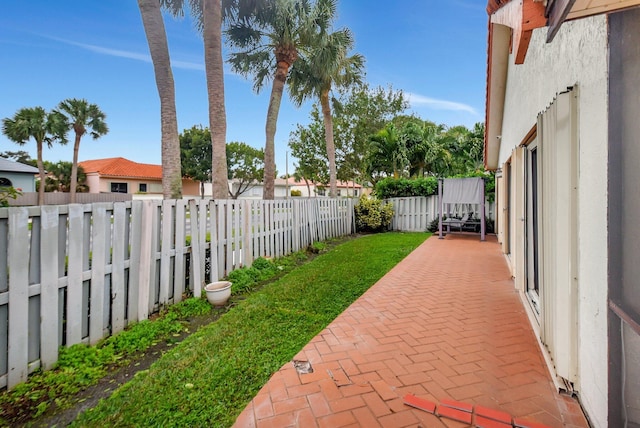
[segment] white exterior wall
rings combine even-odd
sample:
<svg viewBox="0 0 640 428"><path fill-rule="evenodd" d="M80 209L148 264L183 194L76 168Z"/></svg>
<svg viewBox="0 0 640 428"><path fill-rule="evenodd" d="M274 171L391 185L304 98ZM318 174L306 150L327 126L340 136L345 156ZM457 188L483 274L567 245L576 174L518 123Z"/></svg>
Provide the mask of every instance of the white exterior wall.
<svg viewBox="0 0 640 428"><path fill-rule="evenodd" d="M594 427L607 427L607 372L607 151L608 132L607 123L608 52L606 15L565 23L551 44L544 43L548 28L534 30L524 65L514 65L513 55L509 62L499 165L503 164L535 124L537 115L548 107L559 92L565 91L568 86L578 85L579 186L578 201L578 252L579 382L577 386L581 400Z"/></svg>

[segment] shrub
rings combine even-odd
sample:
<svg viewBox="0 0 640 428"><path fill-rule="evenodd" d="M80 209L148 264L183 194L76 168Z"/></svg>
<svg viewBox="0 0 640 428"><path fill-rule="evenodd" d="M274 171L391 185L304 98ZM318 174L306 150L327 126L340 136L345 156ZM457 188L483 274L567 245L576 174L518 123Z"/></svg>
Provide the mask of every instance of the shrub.
<svg viewBox="0 0 640 428"><path fill-rule="evenodd" d="M290 191L290 195L293 197L298 197L302 196L302 191L298 189L293 189Z"/></svg>
<svg viewBox="0 0 640 428"><path fill-rule="evenodd" d="M9 207L9 199L15 199L23 193L13 187L0 187L0 207Z"/></svg>
<svg viewBox="0 0 640 428"><path fill-rule="evenodd" d="M375 192L378 198L383 199L398 197L429 196L437 193L438 181L436 177L424 177L422 178L411 179L401 178L386 178L376 183Z"/></svg>
<svg viewBox="0 0 640 428"><path fill-rule="evenodd" d="M363 196L360 200L358 204L354 207L355 213L356 228L360 231L371 232L378 232L387 229L391 223L394 211L392 204L383 204L381 200Z"/></svg>

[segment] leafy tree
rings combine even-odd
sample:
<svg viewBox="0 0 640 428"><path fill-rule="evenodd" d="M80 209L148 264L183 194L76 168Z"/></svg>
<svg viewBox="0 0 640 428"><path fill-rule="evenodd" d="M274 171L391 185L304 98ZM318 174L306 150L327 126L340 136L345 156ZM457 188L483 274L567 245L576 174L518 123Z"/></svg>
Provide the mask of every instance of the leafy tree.
<svg viewBox="0 0 640 428"><path fill-rule="evenodd" d="M43 145L45 144L50 148L56 141L66 145L67 141L65 137L67 126L62 115L48 113L40 106L31 108L22 108L18 110L12 118L4 118L2 121L2 131L8 139L20 145L24 145L31 139L35 140L37 147L37 166L39 170L40 183L45 183L45 172L43 162ZM40 185L38 193L38 205L44 205L44 186Z"/></svg>
<svg viewBox="0 0 640 428"><path fill-rule="evenodd" d="M201 183L200 190L201 196L204 197L204 182L211 182L212 158L212 150L211 135L208 128L204 128L200 125L185 130L179 135L181 158L181 167L184 178L185 176Z"/></svg>
<svg viewBox="0 0 640 428"><path fill-rule="evenodd" d="M231 142L226 145L227 155L227 160L228 178L236 180L229 193L232 199L237 199L240 195L253 187L261 181L264 173L264 151L253 147L243 142Z"/></svg>
<svg viewBox="0 0 640 428"><path fill-rule="evenodd" d="M28 152L20 150L16 151L8 151L0 152L0 157L24 164L32 166L37 168L37 164L36 160L31 158Z"/></svg>
<svg viewBox="0 0 640 428"><path fill-rule="evenodd" d="M76 178L77 182L73 186L73 163L65 161L53 162L44 161L44 165L46 170L45 187L45 192L71 192L72 187L79 193L85 193L89 191L89 187L86 183L86 174L81 166L77 166L76 173Z"/></svg>
<svg viewBox="0 0 640 428"><path fill-rule="evenodd" d="M182 197L182 184L180 166L180 154L176 108L175 103L175 86L171 66L167 40L161 8L162 4L166 7L170 0L137 0L152 60L157 88L160 100L161 118L161 137L162 177L163 197L167 199L171 198L176 199Z"/></svg>
<svg viewBox="0 0 640 428"><path fill-rule="evenodd" d="M327 154L323 136L322 124L319 120L315 120L307 127L298 125L296 130L291 133L289 142L289 146L292 151L292 156L298 159L294 176L298 180L304 180L310 196L310 183L324 184L328 183L329 177L327 166ZM318 114L317 108L313 111Z"/></svg>
<svg viewBox="0 0 640 428"><path fill-rule="evenodd" d="M334 135L336 147L337 178L344 181L353 180L360 183L364 183L372 180L367 171L368 154L370 137L382 129L397 115L407 108L408 104L402 92L387 88L378 87L373 89L364 83L339 92L339 97L332 100L333 112ZM310 116L310 124L305 127L299 127L292 135L289 143L291 148L291 141L305 141L310 144L321 145L308 151L318 153L322 150L326 160L326 151L324 141L323 117L318 104L314 104ZM301 139L303 128L305 137ZM293 156L298 157L298 151Z"/></svg>
<svg viewBox="0 0 640 428"><path fill-rule="evenodd" d="M76 198L75 196L77 183L80 181L78 177L78 156L81 139L88 132L91 137L95 140L108 133L108 127L105 121L106 116L96 104L90 104L84 99L77 99L73 98L62 101L54 112L64 116L69 129L73 130L75 135L73 153L73 158L71 166L70 189L70 203L75 203Z"/></svg>
<svg viewBox="0 0 640 428"><path fill-rule="evenodd" d="M0 187L0 207L9 207L9 199L15 199L23 193L13 187Z"/></svg>
<svg viewBox="0 0 640 428"><path fill-rule="evenodd" d="M290 67L298 59L299 49L312 41L314 35L327 29L335 15L335 0L317 0L314 4L309 0L273 0L248 20L234 22L226 32L228 39L235 50L231 55L229 61L233 70L244 76L253 76L254 90L260 93L266 81L272 80L272 87L265 129L266 134L264 180L264 199L274 199L275 162L274 143L278 115L285 84ZM275 70L273 69L275 56Z"/></svg>
<svg viewBox="0 0 640 428"><path fill-rule="evenodd" d="M348 56L348 52L352 49L354 42L352 33L347 29L342 29L328 34L318 34L317 38L309 48L302 49L299 60L293 65L289 82L290 93L295 104L299 106L308 98L315 97L319 99L322 110L329 171L330 197L335 197L337 192L337 176L333 121L329 95L334 85L340 88L347 88L354 83L361 83L365 58L359 54Z"/></svg>

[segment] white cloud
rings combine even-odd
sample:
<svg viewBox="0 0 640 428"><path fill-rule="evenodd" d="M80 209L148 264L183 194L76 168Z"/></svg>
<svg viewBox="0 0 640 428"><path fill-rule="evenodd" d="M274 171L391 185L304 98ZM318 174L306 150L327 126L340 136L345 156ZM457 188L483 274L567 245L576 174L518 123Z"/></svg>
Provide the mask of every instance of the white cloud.
<svg viewBox="0 0 640 428"><path fill-rule="evenodd" d="M128 51L87 44L54 37L47 37L49 38L69 45L76 46L89 51L105 55L136 60L151 63L151 58L149 54L144 54ZM204 64L191 62L172 60L171 63L173 67L184 69L205 71Z"/></svg>
<svg viewBox="0 0 640 428"><path fill-rule="evenodd" d="M472 107L466 104L445 100L441 100L412 93L406 92L405 94L407 97L411 106L415 108L421 106L425 106L437 110L465 111L474 115L478 115L478 112Z"/></svg>

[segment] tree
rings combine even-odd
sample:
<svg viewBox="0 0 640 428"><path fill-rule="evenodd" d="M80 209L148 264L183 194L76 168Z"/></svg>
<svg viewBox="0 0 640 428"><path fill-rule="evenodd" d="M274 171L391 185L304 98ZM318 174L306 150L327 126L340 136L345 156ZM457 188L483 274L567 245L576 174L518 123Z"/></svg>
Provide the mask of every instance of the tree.
<svg viewBox="0 0 640 428"><path fill-rule="evenodd" d="M299 106L307 99L311 97L317 97L320 101L323 117L326 148L329 165L329 197L335 197L337 192L337 174L333 122L329 97L333 85L342 88L346 88L355 83L361 83L365 58L359 54L348 56L348 52L353 48L354 40L351 32L347 29L342 29L328 34L319 33L310 47L301 50L300 59L293 65L289 83L290 93L295 104ZM335 0L331 6L335 9Z"/></svg>
<svg viewBox="0 0 640 428"><path fill-rule="evenodd" d="M236 181L231 187L228 192L232 199L237 199L240 195L253 187L261 181L264 173L264 151L253 147L243 142L231 142L226 145L227 159L228 178Z"/></svg>
<svg viewBox="0 0 640 428"><path fill-rule="evenodd" d="M66 144L67 141L65 136L67 127L64 117L58 114L48 113L40 106L31 108L22 108L18 110L12 118L4 118L2 122L2 131L8 139L20 145L24 145L31 139L35 140L37 147L37 166L39 170L40 185L38 193L38 205L44 205L44 194L45 172L43 162L43 143L50 147L56 142L60 142L60 144Z"/></svg>
<svg viewBox="0 0 640 428"><path fill-rule="evenodd" d="M77 192L84 193L88 192L89 188L86 182L86 175L81 166L77 166L76 171L76 178L77 182L73 184L73 162L61 161L55 163L44 161L44 165L46 170L45 187L45 192L71 192L71 188L75 188Z"/></svg>
<svg viewBox="0 0 640 428"><path fill-rule="evenodd" d="M382 129L398 114L405 110L408 106L403 93L392 89L379 87L372 89L367 84L363 83L341 91L337 99L332 100L334 132L336 151L337 179L365 183L372 180L367 171L367 154L369 149L370 137ZM310 143L325 145L323 120L319 104L314 104L310 116L310 124L304 128L306 132L304 140ZM299 139L299 135L292 133L292 139ZM323 147L322 151L327 152Z"/></svg>
<svg viewBox="0 0 640 428"><path fill-rule="evenodd" d="M292 156L298 159L294 176L298 180L304 180L310 193L310 188L309 183L326 184L329 180L329 172L327 168L328 161L322 126L318 116L317 120L312 121L308 128L298 125L296 130L291 133L289 142L289 146L292 151ZM314 109L315 114L318 115L317 109Z"/></svg>
<svg viewBox="0 0 640 428"><path fill-rule="evenodd" d="M36 160L31 158L28 152L21 150L16 151L8 151L0 152L0 157L24 164L32 166L37 168L37 164Z"/></svg>
<svg viewBox="0 0 640 428"><path fill-rule="evenodd" d="M314 35L328 28L335 13L335 8L331 8L334 0L318 0L313 4L308 0L273 0L247 21L239 21L230 26L226 33L231 44L235 51L231 55L229 61L234 71L244 76L253 76L254 90L260 93L266 81L272 80L272 87L265 128L266 139L265 146L264 199L274 199L275 161L275 152L274 143L279 110L289 69L298 58L298 50L312 41ZM275 53L276 70L273 70L273 57Z"/></svg>
<svg viewBox="0 0 640 428"><path fill-rule="evenodd" d="M172 2L169 0L137 0L152 60L157 88L160 100L161 116L161 144L163 197L167 199L171 198L176 199L182 197L182 175L180 169L180 154L176 108L175 103L175 89L165 29L160 6Z"/></svg>
<svg viewBox="0 0 640 428"><path fill-rule="evenodd" d="M108 127L105 121L106 116L96 104L90 104L84 99L77 99L74 98L61 101L54 113L64 115L69 128L73 130L75 135L71 169L70 186L70 203L75 203L76 188L78 181L78 156L81 139L88 132L91 137L95 140L108 133Z"/></svg>
<svg viewBox="0 0 640 428"><path fill-rule="evenodd" d="M392 176L395 178L404 177L408 174L409 161L407 148L403 139L401 139L394 125L391 123L374 135L370 137L370 148L368 152L368 172L370 177L372 177L374 182L381 178Z"/></svg>
<svg viewBox="0 0 640 428"><path fill-rule="evenodd" d="M212 150L211 135L208 128L204 128L200 125L185 130L179 135L181 156L181 167L184 178L185 176L201 183L200 188L201 197L204 197L204 182L211 182L212 160Z"/></svg>

